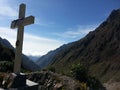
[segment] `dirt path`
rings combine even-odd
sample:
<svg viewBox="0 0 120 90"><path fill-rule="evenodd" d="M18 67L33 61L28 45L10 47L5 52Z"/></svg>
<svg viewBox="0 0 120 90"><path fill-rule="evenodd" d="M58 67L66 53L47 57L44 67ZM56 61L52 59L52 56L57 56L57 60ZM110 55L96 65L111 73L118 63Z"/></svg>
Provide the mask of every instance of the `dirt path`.
<svg viewBox="0 0 120 90"><path fill-rule="evenodd" d="M107 90L120 90L120 82L107 82L109 83L105 83L104 86L105 86Z"/></svg>

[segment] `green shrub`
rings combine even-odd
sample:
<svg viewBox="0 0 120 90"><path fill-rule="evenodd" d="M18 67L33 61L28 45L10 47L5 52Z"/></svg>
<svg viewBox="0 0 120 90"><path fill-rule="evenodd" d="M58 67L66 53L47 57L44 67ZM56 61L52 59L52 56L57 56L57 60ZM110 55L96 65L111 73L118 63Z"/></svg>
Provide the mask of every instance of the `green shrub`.
<svg viewBox="0 0 120 90"><path fill-rule="evenodd" d="M99 80L94 77L89 76L88 73L88 69L82 65L80 64L74 64L71 69L71 73L73 77L83 83L81 83L83 89L81 90L85 90L88 86L90 90L105 90L105 89Z"/></svg>
<svg viewBox="0 0 120 90"><path fill-rule="evenodd" d="M81 82L86 82L87 80L88 75L88 71L87 68L80 64L74 64L71 69L71 73L73 77Z"/></svg>
<svg viewBox="0 0 120 90"><path fill-rule="evenodd" d="M13 70L13 62L6 61L3 63L1 63L0 67L0 71L3 72L12 72Z"/></svg>
<svg viewBox="0 0 120 90"><path fill-rule="evenodd" d="M51 66L50 66L49 65L48 70L49 70L53 72L57 71L55 69L55 67Z"/></svg>
<svg viewBox="0 0 120 90"><path fill-rule="evenodd" d="M90 88L90 89L97 90L104 90L104 88L100 81L94 77L88 77L87 84Z"/></svg>
<svg viewBox="0 0 120 90"><path fill-rule="evenodd" d="M81 86L80 90L87 90L87 84L85 83L81 83L80 86Z"/></svg>

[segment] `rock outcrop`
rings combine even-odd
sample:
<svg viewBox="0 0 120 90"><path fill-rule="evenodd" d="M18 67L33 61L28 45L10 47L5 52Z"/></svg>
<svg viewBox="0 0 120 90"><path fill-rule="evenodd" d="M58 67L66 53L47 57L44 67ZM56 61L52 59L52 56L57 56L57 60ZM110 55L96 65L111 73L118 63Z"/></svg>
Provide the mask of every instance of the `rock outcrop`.
<svg viewBox="0 0 120 90"><path fill-rule="evenodd" d="M80 90L81 86L82 87L80 83L72 78L65 76L55 73L48 71L40 71L42 72L37 72L28 74L27 77L29 79L32 81L39 83L39 90Z"/></svg>

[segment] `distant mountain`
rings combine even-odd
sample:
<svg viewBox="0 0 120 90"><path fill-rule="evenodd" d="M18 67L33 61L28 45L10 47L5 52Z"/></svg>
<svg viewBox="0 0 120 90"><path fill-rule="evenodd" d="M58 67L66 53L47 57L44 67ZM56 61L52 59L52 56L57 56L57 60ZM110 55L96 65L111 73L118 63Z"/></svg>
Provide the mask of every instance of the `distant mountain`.
<svg viewBox="0 0 120 90"><path fill-rule="evenodd" d="M2 51L1 51L0 55L1 53L0 58L2 58L0 61L4 61L2 60L9 61L13 61L15 57L14 48L9 42L8 40L4 39L3 40L0 36L0 40L1 50L4 50ZM35 71L39 69L39 66L37 65L31 60L26 56L23 54L22 55L22 67L28 70ZM6 51L7 55L3 52L6 48L7 50ZM4 58L8 58L7 60ZM7 57L11 57L11 60L10 58ZM11 53L8 53L9 52ZM11 54L12 54L12 55L11 56Z"/></svg>
<svg viewBox="0 0 120 90"><path fill-rule="evenodd" d="M22 54L22 63L23 67L29 70L34 71L41 69L40 68L36 63L29 59L26 55Z"/></svg>
<svg viewBox="0 0 120 90"><path fill-rule="evenodd" d="M70 69L71 65L74 63L81 63L83 64L90 69L90 74L97 77L98 78L102 81L106 81L111 79L116 80L120 80L120 9L116 10L113 10L109 17L97 28L93 31L89 32L85 37L75 42L70 43L66 45L64 45L57 49L51 52L50 52L39 59L37 62L40 66L44 65L44 67L48 65L51 65L56 68L56 70L60 72L60 71L65 72Z"/></svg>
<svg viewBox="0 0 120 90"><path fill-rule="evenodd" d="M42 56L38 56L28 55L26 56L28 57L34 62L35 62Z"/></svg>
<svg viewBox="0 0 120 90"><path fill-rule="evenodd" d="M66 46L67 46L69 45L64 45L59 48L53 51L48 52L47 54L40 57L36 62L36 64L37 64L42 68L46 67L49 63L51 63L54 58L54 56L58 54L60 52L64 50Z"/></svg>

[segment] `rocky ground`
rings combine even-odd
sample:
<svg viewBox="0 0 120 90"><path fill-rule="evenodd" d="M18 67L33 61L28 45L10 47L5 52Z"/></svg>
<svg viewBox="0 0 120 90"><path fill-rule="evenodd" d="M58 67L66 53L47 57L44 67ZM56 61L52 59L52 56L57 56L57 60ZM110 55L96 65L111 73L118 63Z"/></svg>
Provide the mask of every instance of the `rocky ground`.
<svg viewBox="0 0 120 90"><path fill-rule="evenodd" d="M85 87L83 86L82 85L82 84L70 77L69 77L55 73L48 71L39 71L41 72L36 72L28 73L26 74L26 78L30 80L38 83L39 85L39 90L82 90L80 89ZM11 74L4 73L0 73L0 89L1 90L1 88L4 88L5 87L6 89L12 88L10 87L13 86L14 82L14 80L18 80L18 79L14 79L13 75L12 77ZM20 81L22 80L19 79L19 83L18 81L19 84L24 83L24 80ZM4 79L7 80L4 87L4 85L2 83ZM18 77L21 78L22 79L21 77Z"/></svg>
<svg viewBox="0 0 120 90"><path fill-rule="evenodd" d="M85 83L81 83L78 81L70 77L63 75L55 73L48 71L39 71L41 72L37 72L27 73L26 75L27 79L31 80L32 81L37 82L39 85L39 90L87 90L88 87L87 87ZM111 80L106 83L104 83L104 87L106 87L106 90L120 90L120 82L116 82L116 81ZM2 86L2 82L4 77L9 74L4 73L0 73L0 86Z"/></svg>
<svg viewBox="0 0 120 90"><path fill-rule="evenodd" d="M104 85L106 88L106 90L120 90L120 82L107 82L109 83L105 83Z"/></svg>
<svg viewBox="0 0 120 90"><path fill-rule="evenodd" d="M82 88L81 84L75 80L69 77L65 76L55 73L47 71L43 71L41 72L37 72L28 74L27 77L29 79L35 82L39 83L39 90L80 90L80 88Z"/></svg>

